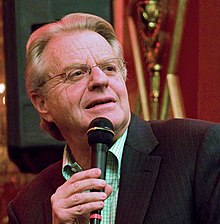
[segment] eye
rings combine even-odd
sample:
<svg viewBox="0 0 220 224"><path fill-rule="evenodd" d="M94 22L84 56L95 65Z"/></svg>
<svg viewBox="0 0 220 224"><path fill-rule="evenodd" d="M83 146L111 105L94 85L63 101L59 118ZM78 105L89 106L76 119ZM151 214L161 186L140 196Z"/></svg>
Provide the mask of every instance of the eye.
<svg viewBox="0 0 220 224"><path fill-rule="evenodd" d="M73 76L79 76L85 73L83 71L78 69L79 70L75 70L69 73L68 76L72 77Z"/></svg>
<svg viewBox="0 0 220 224"><path fill-rule="evenodd" d="M73 70L67 73L66 74L66 81L75 81L79 79L80 79L81 76L83 76L83 72L81 70L77 69L78 70Z"/></svg>
<svg viewBox="0 0 220 224"><path fill-rule="evenodd" d="M102 71L107 74L112 74L117 72L117 66L113 63L107 63L109 64L105 64L101 66Z"/></svg>
<svg viewBox="0 0 220 224"><path fill-rule="evenodd" d="M77 81L82 78L83 78L83 76L87 73L88 69L86 66L78 66L72 69L68 72L66 74L66 80L73 81Z"/></svg>

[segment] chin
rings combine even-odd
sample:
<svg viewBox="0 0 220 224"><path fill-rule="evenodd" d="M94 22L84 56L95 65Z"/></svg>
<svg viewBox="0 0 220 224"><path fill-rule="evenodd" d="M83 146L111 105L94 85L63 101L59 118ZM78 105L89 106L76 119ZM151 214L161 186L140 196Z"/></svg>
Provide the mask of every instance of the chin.
<svg viewBox="0 0 220 224"><path fill-rule="evenodd" d="M112 122L113 125L116 130L119 129L123 128L123 126L126 126L129 121L130 117L130 115L126 113L123 112L125 111L96 111L96 113L93 113L88 116L84 116L87 117L88 117L88 119L84 121L89 125L92 120L98 117L104 117L108 119Z"/></svg>

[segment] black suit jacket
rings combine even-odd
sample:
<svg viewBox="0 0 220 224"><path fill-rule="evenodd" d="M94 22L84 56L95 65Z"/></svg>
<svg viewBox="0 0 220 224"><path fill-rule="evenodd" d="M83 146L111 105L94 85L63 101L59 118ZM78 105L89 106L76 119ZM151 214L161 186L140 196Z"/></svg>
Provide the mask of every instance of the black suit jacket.
<svg viewBox="0 0 220 224"><path fill-rule="evenodd" d="M220 223L220 125L203 121L188 119L183 120L179 119L175 119L167 121L155 121L147 122L140 120L137 116L132 116L127 138L123 154L119 195L116 216L116 224L138 224L161 223L165 224L188 223ZM61 174L61 162L58 162L45 170L9 204L8 211L10 223L31 224L51 224L51 214L50 197L61 184L65 181Z"/></svg>

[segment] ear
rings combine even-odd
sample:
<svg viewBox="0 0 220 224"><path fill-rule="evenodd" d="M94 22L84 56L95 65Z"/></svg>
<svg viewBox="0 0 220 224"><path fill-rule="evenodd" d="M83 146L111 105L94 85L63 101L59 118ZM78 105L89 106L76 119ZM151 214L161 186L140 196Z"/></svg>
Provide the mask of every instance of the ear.
<svg viewBox="0 0 220 224"><path fill-rule="evenodd" d="M33 93L31 96L31 100L34 106L39 113L41 117L45 119L46 121L51 122L53 121L53 119L49 111L48 110L47 106L47 102L44 96Z"/></svg>

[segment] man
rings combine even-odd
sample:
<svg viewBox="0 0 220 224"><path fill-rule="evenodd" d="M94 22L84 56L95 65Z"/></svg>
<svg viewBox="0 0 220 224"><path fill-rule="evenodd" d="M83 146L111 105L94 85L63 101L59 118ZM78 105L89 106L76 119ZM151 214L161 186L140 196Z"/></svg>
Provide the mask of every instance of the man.
<svg viewBox="0 0 220 224"><path fill-rule="evenodd" d="M32 34L27 44L27 58L26 83L28 95L41 117L41 126L55 138L66 142L63 160L47 168L9 204L8 212L10 223L40 223L89 223L89 214L93 211L102 209L102 223L132 224L151 223L220 223L220 125L203 121L174 119L167 121L156 121L146 122L131 114L125 82L127 74L120 45L110 24L99 17L87 14L78 13L68 15L58 22L47 25L39 29ZM90 122L97 117L105 117L111 121L115 130L114 142L107 155L106 180L99 179L101 172L98 168L91 169L91 152L86 135ZM101 190L96 192L91 192L92 189Z"/></svg>

